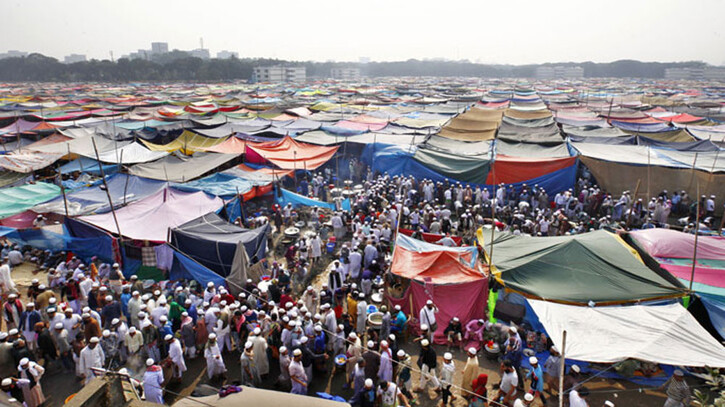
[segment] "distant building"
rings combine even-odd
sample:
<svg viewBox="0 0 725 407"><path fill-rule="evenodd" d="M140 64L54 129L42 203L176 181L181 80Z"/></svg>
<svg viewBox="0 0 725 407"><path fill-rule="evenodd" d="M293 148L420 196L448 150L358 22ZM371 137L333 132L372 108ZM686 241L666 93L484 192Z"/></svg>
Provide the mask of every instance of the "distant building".
<svg viewBox="0 0 725 407"><path fill-rule="evenodd" d="M301 67L269 66L263 67L254 67L252 81L255 82L302 82L306 81L306 67Z"/></svg>
<svg viewBox="0 0 725 407"><path fill-rule="evenodd" d="M370 63L371 59L368 57L359 57L359 63L365 64Z"/></svg>
<svg viewBox="0 0 725 407"><path fill-rule="evenodd" d="M584 77L584 69L579 66L541 66L536 68L536 71L535 75L537 79L575 79Z"/></svg>
<svg viewBox="0 0 725 407"><path fill-rule="evenodd" d="M725 82L725 67L711 67L706 67L667 68L665 71L665 79L674 80L697 80L716 81Z"/></svg>
<svg viewBox="0 0 725 407"><path fill-rule="evenodd" d="M154 54L164 54L169 52L169 50L168 43L164 42L152 42L151 45L151 53Z"/></svg>
<svg viewBox="0 0 725 407"><path fill-rule="evenodd" d="M221 51L216 54L216 58L221 59L229 59L233 57L238 59L239 55L238 52L235 52L223 50L224 51Z"/></svg>
<svg viewBox="0 0 725 407"><path fill-rule="evenodd" d="M64 63L68 64L80 62L84 62L87 60L86 55L82 54L71 54L65 57L64 58Z"/></svg>
<svg viewBox="0 0 725 407"><path fill-rule="evenodd" d="M208 49L199 48L190 51L186 51L188 52L190 56L199 58L204 59L209 59L210 57L210 53Z"/></svg>
<svg viewBox="0 0 725 407"><path fill-rule="evenodd" d="M359 68L331 68L331 77L336 80L353 81L359 80L361 76Z"/></svg>
<svg viewBox="0 0 725 407"><path fill-rule="evenodd" d="M24 57L28 55L28 54L29 53L16 50L10 50L5 53L0 53L0 59L11 58Z"/></svg>

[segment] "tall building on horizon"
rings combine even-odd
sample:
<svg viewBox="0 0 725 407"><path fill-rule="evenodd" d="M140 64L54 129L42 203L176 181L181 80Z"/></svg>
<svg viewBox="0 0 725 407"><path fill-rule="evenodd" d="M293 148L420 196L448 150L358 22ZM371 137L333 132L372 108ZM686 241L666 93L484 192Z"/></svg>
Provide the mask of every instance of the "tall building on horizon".
<svg viewBox="0 0 725 407"><path fill-rule="evenodd" d="M238 52L224 50L217 53L216 56L217 59L229 59L233 57L238 59L239 55Z"/></svg>
<svg viewBox="0 0 725 407"><path fill-rule="evenodd" d="M168 43L166 42L152 42L151 45L151 53L154 54L161 54L168 53L169 51Z"/></svg>
<svg viewBox="0 0 725 407"><path fill-rule="evenodd" d="M80 62L85 62L87 59L85 54L71 54L69 55L64 57L64 63L67 64L75 63Z"/></svg>

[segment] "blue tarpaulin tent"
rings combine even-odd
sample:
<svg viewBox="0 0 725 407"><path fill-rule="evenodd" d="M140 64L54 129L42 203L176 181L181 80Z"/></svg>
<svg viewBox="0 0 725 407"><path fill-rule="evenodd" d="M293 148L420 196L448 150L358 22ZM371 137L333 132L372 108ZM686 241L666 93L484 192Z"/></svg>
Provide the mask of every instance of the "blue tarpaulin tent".
<svg viewBox="0 0 725 407"><path fill-rule="evenodd" d="M285 206L289 203L295 208L302 206L311 206L329 209L335 211L337 209L334 203L323 202L300 195L284 189L278 188L275 192L275 198L277 203L281 206ZM341 205L343 210L351 211L351 206L349 198L342 201Z"/></svg>
<svg viewBox="0 0 725 407"><path fill-rule="evenodd" d="M195 261L190 257L184 254L174 250L174 261L169 276L170 280L175 280L183 278L197 280L204 288L209 282L213 282L217 287L225 285L225 278Z"/></svg>

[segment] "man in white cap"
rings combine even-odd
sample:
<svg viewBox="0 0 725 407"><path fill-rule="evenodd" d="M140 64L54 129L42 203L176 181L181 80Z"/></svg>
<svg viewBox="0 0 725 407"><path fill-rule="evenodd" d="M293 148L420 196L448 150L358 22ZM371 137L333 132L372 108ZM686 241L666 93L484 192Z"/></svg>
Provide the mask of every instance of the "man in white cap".
<svg viewBox="0 0 725 407"><path fill-rule="evenodd" d="M417 364L421 371L419 384L419 388L413 391L419 392L424 391L428 385L432 386L436 392L440 392L440 384L436 375L437 361L437 356L428 339L424 339L420 341L421 348Z"/></svg>
<svg viewBox="0 0 725 407"><path fill-rule="evenodd" d="M168 356L169 360L173 363L172 368L172 377L177 380L181 382L182 375L187 369L185 362L183 351L180 341L172 335L167 334L164 339L168 346Z"/></svg>
<svg viewBox="0 0 725 407"><path fill-rule="evenodd" d="M24 307L18 297L15 293L10 293L7 300L3 305L3 318L5 321L5 325L8 330L19 327L21 320L21 316L24 310Z"/></svg>
<svg viewBox="0 0 725 407"><path fill-rule="evenodd" d="M407 399L395 383L387 381L381 381L378 388L377 395L380 407L397 407L400 403L406 407L411 407Z"/></svg>
<svg viewBox="0 0 725 407"><path fill-rule="evenodd" d="M306 290L302 296L302 300L305 306L309 312L313 314L317 313L317 309L319 304L319 296L312 286L308 286Z"/></svg>
<svg viewBox="0 0 725 407"><path fill-rule="evenodd" d="M22 390L26 407L37 407L45 402L45 398L40 384L40 380L45 370L43 367L31 361L27 358L22 358L18 366L18 375L20 380L24 382L18 382Z"/></svg>
<svg viewBox="0 0 725 407"><path fill-rule="evenodd" d="M209 379L213 380L216 378L223 377L227 370L217 343L217 338L216 334L212 333L208 335L208 340L204 351L204 355L207 365L207 371Z"/></svg>
<svg viewBox="0 0 725 407"><path fill-rule="evenodd" d="M691 395L689 387L684 379L684 373L681 369L676 369L670 379L660 387L662 388L666 388L667 399L663 407L680 407L689 406L690 404Z"/></svg>
<svg viewBox="0 0 725 407"><path fill-rule="evenodd" d="M51 335L57 347L59 356L65 370L65 371L69 372L73 370L74 366L72 355L71 356L72 348L71 343L68 337L68 332L63 326L62 322L56 322L52 328Z"/></svg>
<svg viewBox="0 0 725 407"><path fill-rule="evenodd" d="M606 402L605 400L603 407L615 407L615 404L612 402L608 400Z"/></svg>
<svg viewBox="0 0 725 407"><path fill-rule="evenodd" d="M138 314L141 310L141 306L142 302L140 298L140 294L139 291L134 291L130 300L128 301L127 308L130 318L130 325L139 328L138 319Z"/></svg>
<svg viewBox="0 0 725 407"><path fill-rule="evenodd" d="M248 340L253 344L254 358L254 362L259 375L264 380L269 373L269 361L267 355L267 351L268 345L267 341L262 334L261 328L258 327L253 330L253 335Z"/></svg>
<svg viewBox="0 0 725 407"><path fill-rule="evenodd" d="M143 377L143 384L145 400L147 402L159 404L164 404L163 395L164 390L162 386L164 381L163 370L160 366L155 364L153 358L148 358L146 361L146 370Z"/></svg>
<svg viewBox="0 0 725 407"><path fill-rule="evenodd" d="M85 384L88 384L94 376L94 374L91 368L105 368L105 355L102 349L99 345L99 338L94 336L90 338L88 345L81 350L79 358L80 370L82 373L81 377L85 379Z"/></svg>
<svg viewBox="0 0 725 407"><path fill-rule="evenodd" d="M583 386L572 390L569 393L569 407L589 407L589 404L586 399L587 399L589 395L589 391L587 387ZM668 405L666 401L665 406L669 407L673 406L684 407L690 404L676 404Z"/></svg>
<svg viewBox="0 0 725 407"><path fill-rule="evenodd" d="M456 396L451 393L451 390L453 378L456 369L453 360L452 353L446 352L443 357L443 363L441 367L440 378L441 385L442 391L442 402L441 406L443 407L447 406L449 401L449 396L451 402L455 400Z"/></svg>
<svg viewBox="0 0 725 407"><path fill-rule="evenodd" d="M126 333L124 342L127 349L127 359L131 362L135 362L136 366L140 365L141 360L136 359L136 357L143 346L143 335L139 332L135 326L129 328L127 333Z"/></svg>
<svg viewBox="0 0 725 407"><path fill-rule="evenodd" d="M543 372L541 367L538 362L538 358L532 355L529 359L529 363L531 367L526 374L526 378L530 379L530 391L533 391L534 398L541 397L542 405L547 406L546 399L544 393L544 383Z"/></svg>
<svg viewBox="0 0 725 407"><path fill-rule="evenodd" d="M302 351L298 348L293 351L293 359L290 363L289 368L289 373L292 386L291 393L294 394L307 395L307 390L308 378L302 363Z"/></svg>
<svg viewBox="0 0 725 407"><path fill-rule="evenodd" d="M426 305L422 307L419 313L419 318L420 324L424 324L428 325L431 333L431 338L437 330L436 312L438 312L438 308L434 304L432 300L427 300Z"/></svg>
<svg viewBox="0 0 725 407"><path fill-rule="evenodd" d="M357 317L357 321L356 332L360 335L365 334L365 328L367 321L367 309L368 305L365 299L365 294L360 293L358 297L357 304L357 311L356 309Z"/></svg>
<svg viewBox="0 0 725 407"><path fill-rule="evenodd" d="M285 390L291 386L290 379L289 366L291 361L287 347L281 346L279 349L279 362L280 374L275 384L280 386Z"/></svg>
<svg viewBox="0 0 725 407"><path fill-rule="evenodd" d="M477 351L475 347L470 347L467 351L467 361L463 371L462 381L461 388L461 396L466 399L470 399L470 393L473 389L472 384L474 379L478 377L479 373L479 364L477 356Z"/></svg>
<svg viewBox="0 0 725 407"><path fill-rule="evenodd" d="M40 314L35 308L35 304L32 302L28 302L25 307L25 311L21 313L19 329L23 334L23 335L28 341L28 349L32 352L36 350L35 335L35 324L42 321L42 318Z"/></svg>
<svg viewBox="0 0 725 407"><path fill-rule="evenodd" d="M514 403L512 407L524 407L528 406L532 404L535 398L531 393L526 393L523 398L523 401L521 398L517 398ZM546 405L545 403L544 406Z"/></svg>
<svg viewBox="0 0 725 407"><path fill-rule="evenodd" d="M385 339L380 342L380 356L379 367L377 376L379 380L384 381L392 381L393 377L393 356L388 343Z"/></svg>
<svg viewBox="0 0 725 407"><path fill-rule="evenodd" d="M244 346L240 359L241 373L241 383L247 386L258 387L261 383L261 378L255 362L254 345L252 341L247 341Z"/></svg>
<svg viewBox="0 0 725 407"><path fill-rule="evenodd" d="M119 362L119 344L117 335L113 334L107 329L102 332L102 336L100 340L100 346L104 354L107 361L106 365L112 369L117 369Z"/></svg>
<svg viewBox="0 0 725 407"><path fill-rule="evenodd" d="M8 260L7 258L2 258L2 265L0 265L0 292L5 292L16 293L16 286L14 281L11 276L11 272Z"/></svg>
<svg viewBox="0 0 725 407"><path fill-rule="evenodd" d="M362 358L362 343L360 339L354 331L351 331L348 336L348 345L346 353L347 359L346 370L347 380L347 384L349 387L352 383L354 378L354 371L357 361Z"/></svg>
<svg viewBox="0 0 725 407"><path fill-rule="evenodd" d="M553 396L555 391L558 392L560 372L561 362L560 354L555 346L550 347L550 356L546 360L544 364L544 374L545 382L548 387L548 392Z"/></svg>

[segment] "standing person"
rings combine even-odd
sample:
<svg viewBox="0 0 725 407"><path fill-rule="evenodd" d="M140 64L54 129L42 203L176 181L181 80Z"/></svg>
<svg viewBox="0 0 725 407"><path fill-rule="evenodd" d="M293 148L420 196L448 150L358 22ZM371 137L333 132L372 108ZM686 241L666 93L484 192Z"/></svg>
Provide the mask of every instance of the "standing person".
<svg viewBox="0 0 725 407"><path fill-rule="evenodd" d="M534 397L541 397L542 405L546 406L547 402L544 393L544 381L542 369L538 362L538 359L534 356L530 356L529 361L531 367L525 377L530 379L530 389L533 393Z"/></svg>
<svg viewBox="0 0 725 407"><path fill-rule="evenodd" d="M208 341L204 353L207 365L207 371L209 379L212 380L224 376L227 370L221 355L216 339L216 335L212 333L208 335Z"/></svg>
<svg viewBox="0 0 725 407"><path fill-rule="evenodd" d="M584 386L577 389L569 391L569 407L589 407L589 403L585 400L589 397L589 390ZM688 399L688 404L675 402L675 404L668 404L670 401L669 395L665 405L667 407L684 407L690 404Z"/></svg>
<svg viewBox="0 0 725 407"><path fill-rule="evenodd" d="M428 325L430 331L431 339L437 330L436 312L438 312L438 308L434 304L432 300L427 300L426 304L427 305L420 309L419 316L420 325L424 324Z"/></svg>
<svg viewBox="0 0 725 407"><path fill-rule="evenodd" d="M358 298L357 305L357 322L356 331L358 334L362 334L365 332L365 328L367 321L367 308L368 306L365 300L365 293L360 293Z"/></svg>
<svg viewBox="0 0 725 407"><path fill-rule="evenodd" d="M544 376L545 382L548 387L549 394L553 396L555 389L558 393L559 380L561 363L561 358L557 348L553 345L550 349L550 355L547 359L544 364Z"/></svg>
<svg viewBox="0 0 725 407"><path fill-rule="evenodd" d="M44 403L45 399L40 382L41 377L45 371L43 367L31 361L27 358L23 358L20 362L18 368L19 373L18 375L21 380L27 380L27 382L20 382L19 384L22 389L26 407L37 407Z"/></svg>
<svg viewBox="0 0 725 407"><path fill-rule="evenodd" d="M488 396L488 391L487 386L488 376L484 373L480 373L478 377L473 380L471 384L473 395L470 396L471 400L469 405L472 407L489 407Z"/></svg>
<svg viewBox="0 0 725 407"><path fill-rule="evenodd" d="M288 350L285 346L279 347L279 362L280 374L277 381L276 385L282 386L285 389L291 385L290 381L290 377L289 366L291 361Z"/></svg>
<svg viewBox="0 0 725 407"><path fill-rule="evenodd" d="M392 366L393 357L392 353L386 340L382 340L380 343L380 362L378 371L377 375L380 381L385 381L389 382L393 380L393 364Z"/></svg>
<svg viewBox="0 0 725 407"><path fill-rule="evenodd" d="M246 386L257 387L261 384L261 379L255 361L254 348L253 350L254 345L252 341L247 341L244 346L240 359L241 373L241 383Z"/></svg>
<svg viewBox="0 0 725 407"><path fill-rule="evenodd" d="M142 359L136 357L139 353L143 346L143 334L138 332L136 326L131 326L125 336L125 345L127 349L127 359L135 366L139 366Z"/></svg>
<svg viewBox="0 0 725 407"><path fill-rule="evenodd" d="M359 359L354 369L354 375L353 382L354 392L353 397L349 400L349 404L354 405L360 402L365 387L364 383L368 380L370 380L372 384L372 379L366 379L365 370L365 359Z"/></svg>
<svg viewBox="0 0 725 407"><path fill-rule="evenodd" d="M7 297L9 299L4 303L3 308L3 318L5 321L5 325L8 331L17 328L19 328L21 320L21 316L24 312L24 308L21 301L18 298L16 294L12 293Z"/></svg>
<svg viewBox="0 0 725 407"><path fill-rule="evenodd" d="M99 338L94 336L90 338L88 345L81 350L79 359L80 369L82 373L81 377L85 379L83 383L88 384L94 376L94 374L91 368L103 368L105 363L105 355L102 349L99 345Z"/></svg>
<svg viewBox="0 0 725 407"><path fill-rule="evenodd" d="M262 335L261 328L255 328L253 332L254 336L249 339L253 345L254 362L258 371L259 377L266 378L269 373L269 362L267 354L268 345L267 341Z"/></svg>
<svg viewBox="0 0 725 407"><path fill-rule="evenodd" d="M514 401L517 389L519 378L513 364L510 360L504 360L501 366L502 372L502 376L497 399L502 399L502 403L509 406Z"/></svg>
<svg viewBox="0 0 725 407"><path fill-rule="evenodd" d="M73 351L68 336L68 331L63 326L62 322L56 322L52 333L52 337L56 345L60 359L66 372L72 371L74 367L74 364L71 352Z"/></svg>
<svg viewBox="0 0 725 407"><path fill-rule="evenodd" d="M181 381L182 375L187 369L181 344L179 340L175 338L171 335L166 335L165 340L168 346L168 359L173 363L172 368L172 378Z"/></svg>
<svg viewBox="0 0 725 407"><path fill-rule="evenodd" d="M307 388L308 378L305 372L305 368L302 364L302 351L298 348L293 351L293 359L290 363L289 368L289 373L292 385L291 393L294 394L307 395Z"/></svg>
<svg viewBox="0 0 725 407"><path fill-rule="evenodd" d="M455 365L452 359L452 353L446 352L443 358L443 364L441 368L440 379L442 390L442 402L441 406L444 407L448 405L449 397L451 402L455 400L456 396L451 393L452 382L455 371Z"/></svg>
<svg viewBox="0 0 725 407"><path fill-rule="evenodd" d="M385 381L381 381L377 393L378 398L380 407L398 407L400 402L406 407L410 407L406 397L402 393L396 384L391 382Z"/></svg>
<svg viewBox="0 0 725 407"><path fill-rule="evenodd" d="M691 395L689 387L684 379L684 373L678 369L674 371L672 376L666 383L662 385L662 388L666 388L667 399L663 407L680 407L689 406ZM581 390L578 394L581 395Z"/></svg>
<svg viewBox="0 0 725 407"><path fill-rule="evenodd" d="M470 393L473 389L473 383L474 379L478 377L479 373L479 363L477 357L477 353L476 348L472 347L467 350L467 361L463 371L463 375L461 387L461 396L469 401L470 397Z"/></svg>
<svg viewBox="0 0 725 407"><path fill-rule="evenodd" d="M436 374L437 360L437 356L434 349L430 345L429 339L423 339L421 342L421 348L417 364L421 371L419 384L419 388L413 391L419 392L423 391L427 385L431 385L437 393L440 391L440 385Z"/></svg>
<svg viewBox="0 0 725 407"><path fill-rule="evenodd" d="M162 387L164 380L162 367L155 364L153 358L149 358L145 361L147 367L143 377L143 386L145 398L147 402L159 404L164 404L163 395L163 387Z"/></svg>

